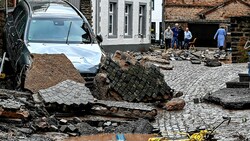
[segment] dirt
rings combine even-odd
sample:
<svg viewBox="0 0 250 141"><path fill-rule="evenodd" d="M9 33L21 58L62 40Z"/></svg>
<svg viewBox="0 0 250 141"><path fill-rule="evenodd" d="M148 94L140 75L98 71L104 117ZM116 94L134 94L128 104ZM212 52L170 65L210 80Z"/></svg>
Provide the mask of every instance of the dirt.
<svg viewBox="0 0 250 141"><path fill-rule="evenodd" d="M116 136L116 134L99 134L97 135L85 136L77 137L73 137L63 140L66 141L117 141ZM149 138L157 136L153 134L124 134L125 136L126 141L148 141Z"/></svg>
<svg viewBox="0 0 250 141"><path fill-rule="evenodd" d="M29 69L26 75L25 84L25 88L35 93L42 89L45 89L55 85L61 82L69 79L80 83L84 83L85 82L83 78L80 74L75 68L69 59L63 54L32 54L33 63L32 64L31 69Z"/></svg>

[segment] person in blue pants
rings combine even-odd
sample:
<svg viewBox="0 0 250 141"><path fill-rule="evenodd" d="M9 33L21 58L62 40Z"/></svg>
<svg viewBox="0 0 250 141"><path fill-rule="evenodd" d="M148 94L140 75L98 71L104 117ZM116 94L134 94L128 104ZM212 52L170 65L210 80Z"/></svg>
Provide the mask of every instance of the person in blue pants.
<svg viewBox="0 0 250 141"><path fill-rule="evenodd" d="M172 47L174 50L174 45L176 42L176 47L178 47L178 36L179 30L178 23L177 23L174 25L176 26L171 29L173 33L172 43Z"/></svg>
<svg viewBox="0 0 250 141"><path fill-rule="evenodd" d="M248 61L248 74L250 77L250 50L248 50L248 58L249 56ZM245 45L244 48L245 49L249 49L250 47L250 40L248 40Z"/></svg>

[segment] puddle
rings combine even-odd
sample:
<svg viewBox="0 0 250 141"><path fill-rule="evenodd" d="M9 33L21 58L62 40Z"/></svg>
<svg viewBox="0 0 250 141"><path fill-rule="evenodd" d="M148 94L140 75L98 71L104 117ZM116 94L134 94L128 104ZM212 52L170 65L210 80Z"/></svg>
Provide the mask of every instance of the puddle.
<svg viewBox="0 0 250 141"><path fill-rule="evenodd" d="M116 134L100 134L96 135L85 136L75 137L71 137L67 139L63 140L66 141L117 141L116 136ZM126 141L148 141L149 138L157 136L153 134L124 134L125 136Z"/></svg>

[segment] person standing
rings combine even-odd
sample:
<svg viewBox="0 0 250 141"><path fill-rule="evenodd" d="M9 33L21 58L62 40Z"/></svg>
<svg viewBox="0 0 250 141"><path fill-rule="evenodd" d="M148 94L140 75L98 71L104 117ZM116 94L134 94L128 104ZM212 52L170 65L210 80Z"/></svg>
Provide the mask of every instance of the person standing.
<svg viewBox="0 0 250 141"><path fill-rule="evenodd" d="M185 46L188 51L189 48L189 43L192 38L192 33L190 32L188 26L185 30L184 35L184 48Z"/></svg>
<svg viewBox="0 0 250 141"><path fill-rule="evenodd" d="M182 26L179 27L178 38L178 47L179 49L183 49L184 41L184 31L182 27Z"/></svg>
<svg viewBox="0 0 250 141"><path fill-rule="evenodd" d="M226 31L222 25L221 24L220 28L219 28L214 36L214 39L215 41L217 37L217 46L221 52L224 46L225 41Z"/></svg>
<svg viewBox="0 0 250 141"><path fill-rule="evenodd" d="M173 33L171 29L170 30L170 26L168 26L166 30L164 32L165 45L165 49L171 48L171 41L173 37Z"/></svg>
<svg viewBox="0 0 250 141"><path fill-rule="evenodd" d="M175 43L177 48L178 46L178 31L179 33L178 23L177 23L174 25L176 26L171 29L173 33L172 46L173 50L174 48Z"/></svg>

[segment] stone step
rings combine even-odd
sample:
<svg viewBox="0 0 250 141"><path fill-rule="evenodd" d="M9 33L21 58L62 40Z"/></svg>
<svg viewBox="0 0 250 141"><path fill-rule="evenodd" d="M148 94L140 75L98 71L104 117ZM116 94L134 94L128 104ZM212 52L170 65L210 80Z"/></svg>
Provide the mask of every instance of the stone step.
<svg viewBox="0 0 250 141"><path fill-rule="evenodd" d="M226 87L229 88L250 88L250 83L248 82L244 82L230 81L231 82L226 82Z"/></svg>
<svg viewBox="0 0 250 141"><path fill-rule="evenodd" d="M242 82L250 82L250 76L246 73L240 73L238 74L239 76L239 81Z"/></svg>
<svg viewBox="0 0 250 141"><path fill-rule="evenodd" d="M203 98L205 101L210 102L221 105L223 108L230 109L250 109L250 88L225 88L221 89L212 93L210 93L206 94L204 98Z"/></svg>

